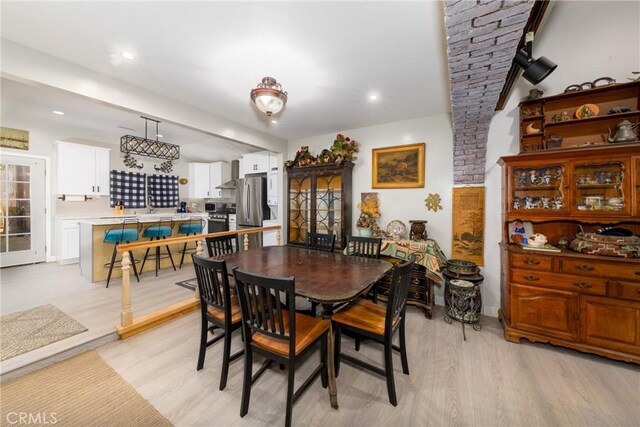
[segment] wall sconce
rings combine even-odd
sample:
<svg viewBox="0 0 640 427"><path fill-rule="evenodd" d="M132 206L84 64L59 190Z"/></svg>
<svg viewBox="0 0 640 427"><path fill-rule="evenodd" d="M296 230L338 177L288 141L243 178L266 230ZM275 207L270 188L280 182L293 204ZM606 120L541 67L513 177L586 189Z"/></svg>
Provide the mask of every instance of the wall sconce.
<svg viewBox="0 0 640 427"><path fill-rule="evenodd" d="M525 46L517 52L513 61L524 70L523 77L528 81L534 85L536 85L542 81L557 68L556 64L545 57L540 57L537 59L532 58L532 44L534 37L534 32L528 32L525 37Z"/></svg>

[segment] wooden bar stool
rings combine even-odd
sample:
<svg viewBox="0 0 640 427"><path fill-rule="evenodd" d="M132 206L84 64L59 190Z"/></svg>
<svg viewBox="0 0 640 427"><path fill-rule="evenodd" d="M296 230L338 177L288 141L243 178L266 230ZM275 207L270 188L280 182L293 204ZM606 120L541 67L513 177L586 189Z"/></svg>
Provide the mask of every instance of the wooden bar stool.
<svg viewBox="0 0 640 427"><path fill-rule="evenodd" d="M103 240L104 243L114 244L114 247L110 263L105 264L105 267L109 266L106 288L108 288L114 265L120 263L122 260L116 260L117 246L123 242L128 243L138 240L141 227L137 220L125 220L120 224L116 225L105 232ZM134 273L138 282L140 281L136 267L136 261L133 255L132 251L128 251L130 256Z"/></svg>
<svg viewBox="0 0 640 427"><path fill-rule="evenodd" d="M173 219L169 218L160 218L157 223L157 225L151 225L146 228L143 233L143 237L150 238L150 241L164 239L171 236L174 225ZM155 260L155 275L157 277L160 266L160 259L168 256L175 272L176 269L169 246L165 245L167 252L164 256L160 254L160 246L155 247L155 255L151 257L148 257L150 248L147 247L140 270L141 275L147 258Z"/></svg>
<svg viewBox="0 0 640 427"><path fill-rule="evenodd" d="M203 232L204 226L204 220L199 217L191 217L188 222L184 223L179 226L178 233L186 236L199 234ZM197 242L195 242L195 247L191 249L187 249L187 242L184 242L183 249L179 252L182 253L179 268L181 269L184 261L185 253L194 254L197 250Z"/></svg>

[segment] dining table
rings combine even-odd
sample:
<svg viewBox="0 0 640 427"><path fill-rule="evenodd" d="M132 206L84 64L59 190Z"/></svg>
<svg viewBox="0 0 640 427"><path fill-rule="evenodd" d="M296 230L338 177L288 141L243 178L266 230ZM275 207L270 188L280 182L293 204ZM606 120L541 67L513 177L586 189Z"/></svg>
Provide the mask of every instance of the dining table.
<svg viewBox="0 0 640 427"><path fill-rule="evenodd" d="M334 308L367 293L372 286L394 266L390 262L378 259L349 256L339 253L324 252L297 246L271 246L236 252L219 257L226 260L228 271L236 267L246 271L277 277L295 277L295 294L321 304L323 318L330 319ZM329 330L327 352L328 384L331 406L338 409L336 378L335 380L334 342L333 331Z"/></svg>

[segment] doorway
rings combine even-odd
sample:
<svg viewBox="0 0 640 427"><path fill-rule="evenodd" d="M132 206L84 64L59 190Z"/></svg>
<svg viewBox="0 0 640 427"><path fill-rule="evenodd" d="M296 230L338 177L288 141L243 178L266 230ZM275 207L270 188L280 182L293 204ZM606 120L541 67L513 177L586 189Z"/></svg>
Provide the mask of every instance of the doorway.
<svg viewBox="0 0 640 427"><path fill-rule="evenodd" d="M3 154L0 160L0 267L5 267L46 261L46 233L45 190L46 186L45 177L45 159Z"/></svg>

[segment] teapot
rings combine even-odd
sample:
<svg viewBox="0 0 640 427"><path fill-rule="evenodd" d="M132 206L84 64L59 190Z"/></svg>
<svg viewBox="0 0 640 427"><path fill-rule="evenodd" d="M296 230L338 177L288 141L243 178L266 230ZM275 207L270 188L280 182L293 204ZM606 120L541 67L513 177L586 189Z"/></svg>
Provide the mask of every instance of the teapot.
<svg viewBox="0 0 640 427"><path fill-rule="evenodd" d="M631 142L636 141L637 137L633 130L639 123L634 124L626 120L624 120L618 124L616 128L616 132L612 139L611 134L611 130L612 129L608 128L608 136L607 140L609 143L624 142Z"/></svg>

